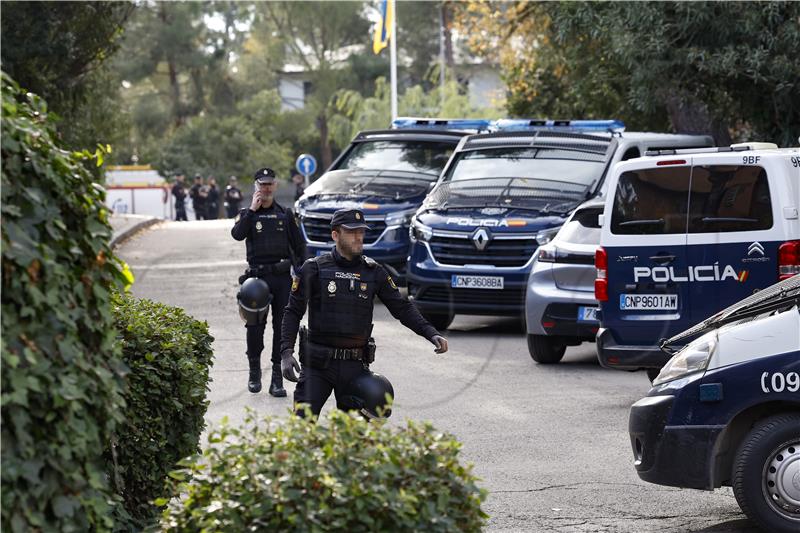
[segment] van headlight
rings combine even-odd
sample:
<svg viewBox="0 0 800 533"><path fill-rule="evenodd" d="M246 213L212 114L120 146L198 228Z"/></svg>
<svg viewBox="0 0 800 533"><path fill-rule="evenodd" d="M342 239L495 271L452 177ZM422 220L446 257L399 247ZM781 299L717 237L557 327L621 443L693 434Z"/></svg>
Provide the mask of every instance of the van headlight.
<svg viewBox="0 0 800 533"><path fill-rule="evenodd" d="M557 226L559 227L549 228L538 232L536 236L536 241L540 246L548 243L552 241L561 228L561 226Z"/></svg>
<svg viewBox="0 0 800 533"><path fill-rule="evenodd" d="M717 341L716 332L711 332L710 334L703 336L687 345L673 356L666 364L653 382L653 387L697 372L705 371L710 359L717 349Z"/></svg>
<svg viewBox="0 0 800 533"><path fill-rule="evenodd" d="M412 242L421 241L427 242L431 240L432 236L432 228L429 227L421 223L415 219L412 219L411 225L409 229L409 235Z"/></svg>
<svg viewBox="0 0 800 533"><path fill-rule="evenodd" d="M412 216L416 213L416 209L405 211L400 211L392 213L387 214L385 218L385 222L387 226L407 226L410 224Z"/></svg>

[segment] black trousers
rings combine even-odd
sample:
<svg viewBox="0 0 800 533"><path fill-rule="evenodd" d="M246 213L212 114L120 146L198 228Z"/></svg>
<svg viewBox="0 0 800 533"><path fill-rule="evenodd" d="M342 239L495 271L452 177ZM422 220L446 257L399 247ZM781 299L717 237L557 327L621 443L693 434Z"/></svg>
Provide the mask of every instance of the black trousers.
<svg viewBox="0 0 800 533"><path fill-rule="evenodd" d="M188 221L186 213L185 206L184 204L176 204L176 216L175 220L178 221Z"/></svg>
<svg viewBox="0 0 800 533"><path fill-rule="evenodd" d="M348 407L342 404L342 399L347 385L361 373L367 372L361 361L347 360L338 360L330 359L326 369L319 369L304 365L301 370L298 383L295 389L294 396L297 414L302 416L304 412L301 404L307 404L314 415L318 415L333 391L335 395L338 408L345 411Z"/></svg>
<svg viewBox="0 0 800 533"><path fill-rule="evenodd" d="M272 344L271 361L274 367L280 368L280 347L281 327L284 311L288 303L291 286L291 277L288 272L281 274L265 274L259 277L269 285L272 296L271 308L272 320ZM247 334L247 353L248 359L260 358L262 352L264 348L264 335L266 327L266 323L253 326L246 326Z"/></svg>

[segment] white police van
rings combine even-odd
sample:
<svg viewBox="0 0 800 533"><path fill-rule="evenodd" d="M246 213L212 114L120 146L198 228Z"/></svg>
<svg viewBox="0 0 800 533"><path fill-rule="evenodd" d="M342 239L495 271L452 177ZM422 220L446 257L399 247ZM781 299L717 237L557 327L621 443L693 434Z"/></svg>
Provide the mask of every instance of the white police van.
<svg viewBox="0 0 800 533"><path fill-rule="evenodd" d="M635 403L630 410L629 431L636 469L640 479L656 484L707 490L730 485L742 510L764 530L772 532L800 531L800 278L800 274L763 290L705 320L693 328L665 342L662 346L666 351L692 337L697 337L673 355L654 382L648 396Z"/></svg>
<svg viewBox="0 0 800 533"><path fill-rule="evenodd" d="M661 151L617 165L610 176L596 261L595 295L601 305L601 326L597 336L598 358L604 367L630 370L645 367L652 378L669 358L658 348L659 341L672 336L725 307L800 270L800 148L779 149L772 144L754 143L721 148Z"/></svg>

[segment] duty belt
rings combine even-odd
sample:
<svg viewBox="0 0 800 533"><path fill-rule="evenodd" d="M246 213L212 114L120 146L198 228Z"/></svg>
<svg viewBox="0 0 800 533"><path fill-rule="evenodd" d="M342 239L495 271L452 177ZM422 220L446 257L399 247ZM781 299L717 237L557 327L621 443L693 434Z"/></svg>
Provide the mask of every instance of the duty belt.
<svg viewBox="0 0 800 533"><path fill-rule="evenodd" d="M288 260L283 260L275 263L256 265L250 265L247 271L247 275L254 276L258 276L264 274L278 274L285 273L290 271L291 262Z"/></svg>
<svg viewBox="0 0 800 533"><path fill-rule="evenodd" d="M348 349L340 348L330 348L330 355L332 359L348 360L356 360L361 361L364 357L364 350L361 348L352 348Z"/></svg>

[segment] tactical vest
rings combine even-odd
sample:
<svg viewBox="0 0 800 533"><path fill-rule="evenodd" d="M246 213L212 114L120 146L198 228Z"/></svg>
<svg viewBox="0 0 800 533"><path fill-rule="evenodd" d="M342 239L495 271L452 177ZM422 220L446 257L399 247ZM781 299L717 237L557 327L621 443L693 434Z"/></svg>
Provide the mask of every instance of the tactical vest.
<svg viewBox="0 0 800 533"><path fill-rule="evenodd" d="M373 316L373 301L377 288L377 268L371 268L362 263L351 267L340 267L329 254L316 259L319 269L319 312L312 308L309 312L309 325L312 336L328 336L356 338L366 343L369 337Z"/></svg>
<svg viewBox="0 0 800 533"><path fill-rule="evenodd" d="M253 265L273 263L290 258L290 253L288 235L288 228L290 212L277 207L268 212L260 209L252 215L253 219L250 234L246 240L247 263Z"/></svg>

